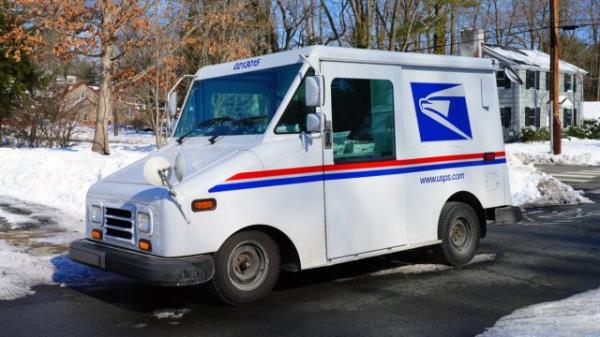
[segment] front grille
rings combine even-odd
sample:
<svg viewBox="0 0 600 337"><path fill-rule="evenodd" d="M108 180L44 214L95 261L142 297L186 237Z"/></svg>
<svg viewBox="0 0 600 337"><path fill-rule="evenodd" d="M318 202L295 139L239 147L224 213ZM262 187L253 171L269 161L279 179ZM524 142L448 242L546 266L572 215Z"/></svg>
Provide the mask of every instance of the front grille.
<svg viewBox="0 0 600 337"><path fill-rule="evenodd" d="M107 228L106 231L106 236L110 236L124 239L129 240L133 239L132 238L132 233L124 231L112 229L113 228Z"/></svg>
<svg viewBox="0 0 600 337"><path fill-rule="evenodd" d="M104 215L105 237L122 241L124 240L133 244L134 242L134 221L133 216L134 212L132 210L119 208L105 207L104 210Z"/></svg>
<svg viewBox="0 0 600 337"><path fill-rule="evenodd" d="M106 210L106 215L110 216L114 216L122 218L126 218L130 219L132 216L132 212L129 210L115 208L111 208L107 207Z"/></svg>

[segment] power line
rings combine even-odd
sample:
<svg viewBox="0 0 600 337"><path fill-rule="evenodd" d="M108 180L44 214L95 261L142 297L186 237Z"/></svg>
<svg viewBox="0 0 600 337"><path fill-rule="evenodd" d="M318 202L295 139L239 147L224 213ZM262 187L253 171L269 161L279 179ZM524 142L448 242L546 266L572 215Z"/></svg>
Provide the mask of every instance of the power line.
<svg viewBox="0 0 600 337"><path fill-rule="evenodd" d="M550 29L550 25L546 26L538 27L519 31L513 31L511 30L516 28L515 27L499 29L502 31L511 31L511 32L505 35L507 36L515 36L541 30ZM479 40L468 40L466 41L462 41L440 45L436 45L408 50L410 52L422 51L427 50L435 49L441 47L446 47L464 44L467 43L477 42ZM600 24L600 19L594 19L596 20L591 20L587 23L564 24L559 27L560 28L566 27L570 30L578 28L590 26ZM496 30L484 30L484 33L496 33Z"/></svg>

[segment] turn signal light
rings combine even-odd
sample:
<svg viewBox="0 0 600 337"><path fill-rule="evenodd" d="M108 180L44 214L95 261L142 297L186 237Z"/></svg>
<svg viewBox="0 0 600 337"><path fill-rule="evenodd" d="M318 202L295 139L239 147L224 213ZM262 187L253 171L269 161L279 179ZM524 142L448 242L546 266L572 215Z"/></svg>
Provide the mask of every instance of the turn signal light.
<svg viewBox="0 0 600 337"><path fill-rule="evenodd" d="M215 199L201 199L197 200L192 201L192 209L194 212L207 211L213 210L216 209L217 204Z"/></svg>
<svg viewBox="0 0 600 337"><path fill-rule="evenodd" d="M139 240L139 248L144 251L151 251L151 245L150 241L144 239L140 239L142 240Z"/></svg>
<svg viewBox="0 0 600 337"><path fill-rule="evenodd" d="M96 240L102 240L102 231L98 229L93 229L91 232L91 237Z"/></svg>

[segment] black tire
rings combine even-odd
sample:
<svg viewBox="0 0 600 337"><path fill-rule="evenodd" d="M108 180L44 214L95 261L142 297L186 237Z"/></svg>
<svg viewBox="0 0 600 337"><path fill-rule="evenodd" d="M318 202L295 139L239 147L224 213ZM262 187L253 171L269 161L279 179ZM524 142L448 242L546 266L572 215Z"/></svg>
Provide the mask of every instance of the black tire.
<svg viewBox="0 0 600 337"><path fill-rule="evenodd" d="M447 202L442 209L439 220L438 227L438 238L443 242L434 248L436 260L440 263L453 266L461 266L466 264L471 261L475 253L479 243L480 233L480 225L478 216L472 207L466 203L458 202Z"/></svg>
<svg viewBox="0 0 600 337"><path fill-rule="evenodd" d="M229 305L239 305L253 302L263 298L271 291L277 280L280 270L280 255L278 245L269 235L258 231L244 231L236 234L229 238L214 255L215 273L210 283L210 289L217 300Z"/></svg>

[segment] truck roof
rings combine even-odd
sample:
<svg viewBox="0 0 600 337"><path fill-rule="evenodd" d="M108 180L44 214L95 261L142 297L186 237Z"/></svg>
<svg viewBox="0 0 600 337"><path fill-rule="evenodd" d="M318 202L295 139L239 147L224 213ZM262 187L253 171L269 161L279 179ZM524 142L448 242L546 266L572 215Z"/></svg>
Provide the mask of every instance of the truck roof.
<svg viewBox="0 0 600 337"><path fill-rule="evenodd" d="M312 61L333 61L400 65L466 69L492 71L494 67L493 59L431 54L396 52L379 50L324 46L319 45L247 58L225 63L207 66L199 69L195 75L199 78L208 78L285 65L303 61L300 55L308 57Z"/></svg>

